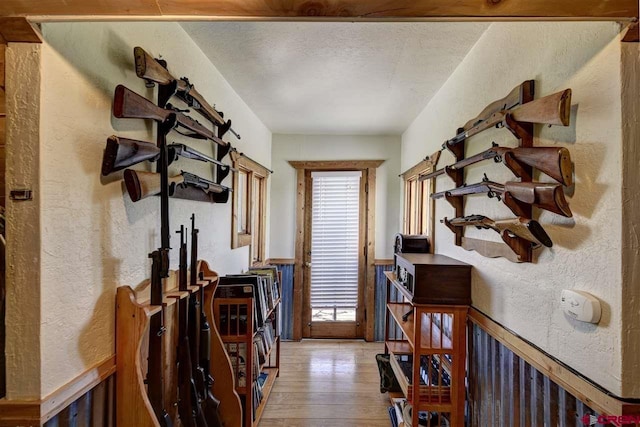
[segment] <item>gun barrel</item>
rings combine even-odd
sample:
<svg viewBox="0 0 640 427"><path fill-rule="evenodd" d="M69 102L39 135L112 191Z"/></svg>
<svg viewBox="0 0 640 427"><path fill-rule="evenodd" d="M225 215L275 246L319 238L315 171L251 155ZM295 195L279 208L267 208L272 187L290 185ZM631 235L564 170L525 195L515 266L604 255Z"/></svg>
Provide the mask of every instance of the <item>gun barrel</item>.
<svg viewBox="0 0 640 427"><path fill-rule="evenodd" d="M128 194L134 203L145 198L159 193L161 188L160 174L151 172L138 171L130 169L126 169L124 173L124 179ZM229 188L211 181L201 178L196 175L184 171L179 175L168 178L170 190L177 185L191 185L199 188L209 193L221 193L226 190L231 191Z"/></svg>
<svg viewBox="0 0 640 427"><path fill-rule="evenodd" d="M570 155L569 150L563 147L523 147L509 148L496 146L470 157L464 159L453 164L420 177L420 181L436 177L445 173L447 169L454 170L458 170L481 161L489 159L493 159L497 162L502 162L506 156L510 156L517 161L529 166L536 168L564 185L569 186L573 184L573 167Z"/></svg>
<svg viewBox="0 0 640 427"><path fill-rule="evenodd" d="M221 114L211 106L197 90L184 79L177 79L164 67L141 47L134 47L134 53L136 75L140 78L157 83L161 85L167 85L176 82L177 96L190 106L197 109L209 120L217 126L225 125L225 121ZM235 135L237 139L241 139L239 134L229 127L229 130ZM193 100L197 101L194 104Z"/></svg>
<svg viewBox="0 0 640 427"><path fill-rule="evenodd" d="M431 194L430 198L437 199L447 196L462 196L466 195L483 193L487 193L491 191L496 191L501 193L502 186L503 185L488 181L484 181L479 183L468 185L466 185L452 189Z"/></svg>
<svg viewBox="0 0 640 427"><path fill-rule="evenodd" d="M523 203L530 204L566 217L571 217L572 213L564 195L562 185L534 182L508 182L503 185L489 181L482 181L484 182L464 186L432 194L431 197L437 199L447 196L461 196L482 193L488 193L490 197L496 194L501 194L508 192L515 199Z"/></svg>
<svg viewBox="0 0 640 427"><path fill-rule="evenodd" d="M548 247L552 247L553 243L547 233L537 221L530 219L519 217L513 219L499 220L495 221L482 215L472 215L464 217L452 219L448 221L451 225L460 227L469 226L475 226L479 228L489 228L499 233L503 239L505 239L504 232L524 239L530 242Z"/></svg>
<svg viewBox="0 0 640 427"><path fill-rule="evenodd" d="M517 121L524 122L568 126L570 118L571 96L571 89L565 89L565 90L522 104L511 109L499 111L493 114L488 118L476 124L472 127L458 134L454 137L443 144L443 149L458 144L466 139L483 131L504 122L508 114Z"/></svg>

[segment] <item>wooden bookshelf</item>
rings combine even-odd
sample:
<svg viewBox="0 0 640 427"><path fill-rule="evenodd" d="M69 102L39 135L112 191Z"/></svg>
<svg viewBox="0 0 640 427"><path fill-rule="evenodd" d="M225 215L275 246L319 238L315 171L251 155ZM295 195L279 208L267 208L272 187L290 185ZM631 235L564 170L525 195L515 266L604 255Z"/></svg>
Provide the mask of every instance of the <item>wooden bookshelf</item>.
<svg viewBox="0 0 640 427"><path fill-rule="evenodd" d="M398 281L395 272L385 272L387 280L387 318L385 336L385 352L390 355L391 366L400 386L403 396L414 406L412 425L418 425L418 414L421 410L439 414L447 419L451 426L460 427L464 425L466 345L466 317L468 305L420 304L414 303L412 293ZM408 366L403 370L398 357L406 356ZM436 267L446 270L447 260ZM393 333L398 328L403 336L400 338ZM391 300L392 290L396 297Z"/></svg>
<svg viewBox="0 0 640 427"><path fill-rule="evenodd" d="M245 427L256 427L260 420L272 389L279 374L280 340L279 323L277 319L279 315L280 297L275 301L273 307L268 310L266 318L273 319L274 337L271 345L264 355L264 362L258 364L257 372L253 362L255 357L254 338L257 332L257 327L254 323L256 306L255 298L220 298L216 297L213 302L215 324L220 332L221 338L225 345L230 344L245 345L246 349L244 354L245 362L244 372L245 386L239 386L238 379L240 349L236 349L238 354L229 354L231 364L236 357L236 366L232 366L236 375L236 391L242 398L244 406L243 421L241 425ZM259 403L254 409L253 400L253 395L257 386L257 376L261 373L267 373L268 375L262 387L262 398ZM231 324L231 315L237 316L234 320L235 326ZM224 316L228 317L223 323ZM243 321L241 317L247 317Z"/></svg>

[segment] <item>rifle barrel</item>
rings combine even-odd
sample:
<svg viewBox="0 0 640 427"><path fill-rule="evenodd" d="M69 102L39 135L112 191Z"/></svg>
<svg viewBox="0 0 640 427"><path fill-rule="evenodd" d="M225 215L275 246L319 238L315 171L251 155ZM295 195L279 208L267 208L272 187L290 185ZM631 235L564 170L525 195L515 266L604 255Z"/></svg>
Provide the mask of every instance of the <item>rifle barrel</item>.
<svg viewBox="0 0 640 427"><path fill-rule="evenodd" d="M160 193L160 174L151 172L138 171L130 169L126 169L124 173L124 180L127 191L132 201L136 202L147 197ZM221 193L225 191L232 191L227 187L183 171L180 175L168 178L170 190L178 185L189 185L197 187L207 192L214 193ZM170 197L173 193L170 191Z"/></svg>
<svg viewBox="0 0 640 427"><path fill-rule="evenodd" d="M488 193L489 197L497 195L501 195L507 192L516 200L523 203L533 205L566 217L571 217L572 213L564 195L562 185L536 182L508 182L503 185L489 181L483 181L479 183L467 185L444 191L432 194L431 197L437 199L447 196L463 196L471 194L484 193ZM503 202L507 203L503 197Z"/></svg>
<svg viewBox="0 0 640 427"><path fill-rule="evenodd" d="M151 81L161 85L168 85L174 82L176 83L176 95L188 105L199 110L207 119L217 126L222 126L226 124L225 120L219 112L213 108L195 88L190 84L186 78L177 79L164 67L141 47L134 47L134 55L137 76L148 81ZM239 134L229 127L229 129L238 139L242 139Z"/></svg>
<svg viewBox="0 0 640 427"><path fill-rule="evenodd" d="M174 114L176 123L182 127L202 137L210 140L222 146L226 147L228 143L219 138L210 130L192 118L178 111L159 107L147 99L122 85L117 85L114 96L114 116L118 118L130 118L151 119L161 123L166 122Z"/></svg>
<svg viewBox="0 0 640 427"><path fill-rule="evenodd" d="M443 144L443 149L457 144L472 136L492 127L503 124L509 114L514 120L522 122L547 124L568 126L570 118L571 96L571 89L564 90L517 106L511 109L498 111L485 120L481 121L465 131L461 132Z"/></svg>
<svg viewBox="0 0 640 427"><path fill-rule="evenodd" d="M573 184L573 168L569 151L563 147L520 147L512 148L500 147L496 146L470 157L461 160L453 164L425 175L420 176L420 181L436 177L445 173L447 169L452 170L458 170L484 160L493 159L497 162L503 162L506 155L510 156L518 162L535 168L543 172L564 185L569 186Z"/></svg>
<svg viewBox="0 0 640 427"><path fill-rule="evenodd" d="M493 220L481 215L473 215L465 217L455 218L448 221L451 225L460 227L471 226L475 226L478 228L490 228L499 233L505 240L504 232L517 236L533 243L543 245L547 247L552 247L553 243L547 233L537 221L528 218L518 217L513 219L499 220Z"/></svg>

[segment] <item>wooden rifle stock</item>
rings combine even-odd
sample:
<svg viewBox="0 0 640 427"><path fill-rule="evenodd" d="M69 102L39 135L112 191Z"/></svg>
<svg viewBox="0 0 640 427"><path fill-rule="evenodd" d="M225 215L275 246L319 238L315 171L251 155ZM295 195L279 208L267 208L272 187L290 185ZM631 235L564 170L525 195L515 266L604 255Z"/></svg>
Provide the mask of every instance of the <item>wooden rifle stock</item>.
<svg viewBox="0 0 640 427"><path fill-rule="evenodd" d="M189 106L198 110L209 120L215 125L223 129L223 133L228 129L240 140L240 135L235 132L231 127L231 120L225 121L221 113L214 109L193 86L189 82L186 78L177 79L162 65L150 55L142 47L134 47L134 54L136 73L139 78L165 86L175 83L175 94Z"/></svg>
<svg viewBox="0 0 640 427"><path fill-rule="evenodd" d="M519 122L536 123L568 126L570 118L571 96L571 89L565 89L565 90L531 101L508 110L504 110L494 113L488 118L476 124L467 130L457 135L443 144L443 148L450 147L459 143L470 137L490 128L505 125L509 117Z"/></svg>
<svg viewBox="0 0 640 427"><path fill-rule="evenodd" d="M508 182L503 185L493 182L484 179L481 183L466 185L454 189L432 194L431 197L435 199L441 198L447 196L462 196L471 194L486 193L491 197L498 197L507 204L504 197L504 193L508 193L517 201L527 204L533 205L566 217L571 217L572 213L565 198L563 189L560 184L551 184L535 182Z"/></svg>
<svg viewBox="0 0 640 427"><path fill-rule="evenodd" d="M160 193L161 187L160 174L149 172L137 171L130 169L125 169L124 176L125 185L132 201L135 202L145 198ZM180 175L168 178L169 186L169 196L173 195L176 185L191 185L201 189L206 192L221 193L226 190L231 190L226 187L204 179L183 171ZM201 184L196 183L201 181Z"/></svg>
<svg viewBox="0 0 640 427"><path fill-rule="evenodd" d="M155 161L159 158L160 150L156 145L145 141L136 140L114 136L110 136L107 140L103 158L102 169L102 175L106 176L112 173L145 161ZM223 170L229 169L235 172L235 169L224 163L202 153L184 144L175 143L167 145L168 157L168 164L170 164L180 156L191 159L215 164Z"/></svg>
<svg viewBox="0 0 640 427"><path fill-rule="evenodd" d="M118 118L128 118L151 119L161 123L171 120L175 120L175 124L193 133L190 135L185 135L201 139L208 139L216 143L221 146L226 147L228 143L219 138L211 131L195 120L177 110L161 108L150 101L146 98L136 93L122 85L118 85L115 90L113 112L114 116Z"/></svg>
<svg viewBox="0 0 640 427"><path fill-rule="evenodd" d="M153 161L157 160L160 154L160 149L154 144L147 142L114 136L110 136L107 141L103 158L101 174L107 176L113 172L118 171L142 162L146 160Z"/></svg>
<svg viewBox="0 0 640 427"><path fill-rule="evenodd" d="M573 168L570 155L569 150L563 147L520 147L514 148L500 147L494 144L492 148L443 168L420 177L421 181L439 176L449 171L455 171L484 160L492 159L496 162L504 162L506 157L510 157L516 161L535 168L543 172L564 185L569 186L573 184Z"/></svg>
<svg viewBox="0 0 640 427"><path fill-rule="evenodd" d="M496 221L481 215L473 215L449 220L445 218L441 221L459 227L470 226L474 226L478 228L482 228L491 229L497 232L505 239L504 232L523 238L530 242L548 247L552 247L552 241L546 232L538 222L534 220L520 217L509 219Z"/></svg>

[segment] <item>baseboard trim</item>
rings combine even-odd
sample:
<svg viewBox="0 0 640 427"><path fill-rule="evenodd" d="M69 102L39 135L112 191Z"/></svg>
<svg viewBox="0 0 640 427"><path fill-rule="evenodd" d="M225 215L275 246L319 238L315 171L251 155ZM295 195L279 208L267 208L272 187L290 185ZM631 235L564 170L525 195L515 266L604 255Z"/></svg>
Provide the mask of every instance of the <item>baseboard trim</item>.
<svg viewBox="0 0 640 427"><path fill-rule="evenodd" d="M52 418L99 384L116 372L115 354L90 368L69 382L39 401L35 400L28 401L0 399L0 427L8 426L25 425L30 426L43 424Z"/></svg>

